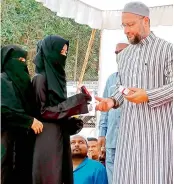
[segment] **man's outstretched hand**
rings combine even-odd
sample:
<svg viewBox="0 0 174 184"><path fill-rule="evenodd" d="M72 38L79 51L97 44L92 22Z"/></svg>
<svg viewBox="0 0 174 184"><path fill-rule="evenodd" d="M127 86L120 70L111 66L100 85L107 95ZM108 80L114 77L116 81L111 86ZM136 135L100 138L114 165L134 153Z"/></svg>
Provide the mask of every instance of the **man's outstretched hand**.
<svg viewBox="0 0 174 184"><path fill-rule="evenodd" d="M112 99L108 98L95 97L96 100L98 104L96 106L96 110L106 112L110 110L114 105L114 101Z"/></svg>

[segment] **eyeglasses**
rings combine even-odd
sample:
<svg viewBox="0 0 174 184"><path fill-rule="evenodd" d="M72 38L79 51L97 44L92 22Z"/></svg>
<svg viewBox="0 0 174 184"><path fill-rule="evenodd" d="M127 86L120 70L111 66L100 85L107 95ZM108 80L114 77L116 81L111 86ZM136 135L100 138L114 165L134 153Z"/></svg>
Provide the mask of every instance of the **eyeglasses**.
<svg viewBox="0 0 174 184"><path fill-rule="evenodd" d="M137 22L135 21L133 22L131 22L126 24L122 24L121 26L122 28L126 28L126 27L130 28L134 27L135 24L136 26ZM145 19L144 18L145 16L142 17L137 20Z"/></svg>

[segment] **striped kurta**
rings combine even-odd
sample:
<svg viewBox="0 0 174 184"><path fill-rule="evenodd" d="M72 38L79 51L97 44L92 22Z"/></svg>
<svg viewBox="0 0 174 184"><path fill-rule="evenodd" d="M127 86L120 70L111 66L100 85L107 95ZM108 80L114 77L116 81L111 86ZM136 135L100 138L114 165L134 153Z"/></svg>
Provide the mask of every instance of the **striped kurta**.
<svg viewBox="0 0 174 184"><path fill-rule="evenodd" d="M173 155L172 150L172 128L173 114L172 110L173 98L173 45L164 40L157 37L151 32L149 36L144 39L137 45L130 45L119 54L118 65L120 80L121 84L126 87L136 87L145 89L148 95L149 99L148 103L137 104L129 102L116 90L114 97L123 105L118 138L114 169L113 184L172 184L172 177L173 163L172 159Z"/></svg>

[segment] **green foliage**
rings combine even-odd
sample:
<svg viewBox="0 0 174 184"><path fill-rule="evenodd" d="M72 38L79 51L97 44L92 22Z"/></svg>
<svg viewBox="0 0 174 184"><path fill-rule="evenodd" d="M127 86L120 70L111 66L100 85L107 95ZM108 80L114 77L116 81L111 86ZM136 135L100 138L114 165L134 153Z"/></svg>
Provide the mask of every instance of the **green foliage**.
<svg viewBox="0 0 174 184"><path fill-rule="evenodd" d="M67 63L66 71L68 80L73 80L74 76L74 70L76 54L76 47L77 39L79 39L78 63L77 66L77 80L78 80L82 67L91 33L92 29L85 25L80 25L70 19L62 18L56 16L56 13L52 12L41 4L36 2L35 0L3 0L1 8L1 42L2 46L9 44L16 44L20 45L25 49L29 51L29 57L28 66L32 76L33 74L33 67L32 61L35 54L36 43L41 39L43 39L46 35L55 34L59 35L70 41L70 48L68 56ZM97 30L96 34L93 47L90 56L87 68L85 74L84 80L97 80L98 76L98 69L100 36L100 32Z"/></svg>

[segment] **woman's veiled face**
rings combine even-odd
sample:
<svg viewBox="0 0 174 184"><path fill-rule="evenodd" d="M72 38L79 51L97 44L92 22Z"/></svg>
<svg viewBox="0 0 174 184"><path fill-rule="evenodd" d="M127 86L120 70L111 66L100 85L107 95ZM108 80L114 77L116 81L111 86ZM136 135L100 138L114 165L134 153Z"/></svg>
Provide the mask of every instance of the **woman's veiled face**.
<svg viewBox="0 0 174 184"><path fill-rule="evenodd" d="M66 56L67 54L68 46L65 44L62 49L60 54Z"/></svg>

